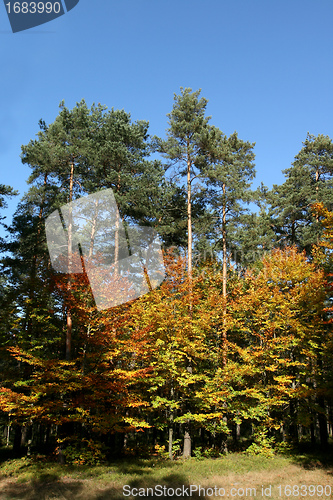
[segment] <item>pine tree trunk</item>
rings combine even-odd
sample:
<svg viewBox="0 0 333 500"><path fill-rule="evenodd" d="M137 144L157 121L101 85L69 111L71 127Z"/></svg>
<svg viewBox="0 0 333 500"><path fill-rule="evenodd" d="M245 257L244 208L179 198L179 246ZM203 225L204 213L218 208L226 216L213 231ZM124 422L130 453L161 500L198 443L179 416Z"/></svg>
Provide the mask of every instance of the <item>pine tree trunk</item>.
<svg viewBox="0 0 333 500"><path fill-rule="evenodd" d="M120 217L118 209L116 212L115 231L115 254L114 258L115 270L114 268L115 275L118 275L118 271L119 253L119 229Z"/></svg>
<svg viewBox="0 0 333 500"><path fill-rule="evenodd" d="M295 225L296 225L295 221L292 221L291 232L292 230L291 235L291 241L293 245L296 244L296 232Z"/></svg>
<svg viewBox="0 0 333 500"><path fill-rule="evenodd" d="M318 184L319 178L319 170L317 169L315 174L316 184L316 203L318 203L318 194L319 188ZM316 219L317 225L319 222L319 215L317 211L316 212ZM319 242L319 235L317 238L317 245Z"/></svg>
<svg viewBox="0 0 333 500"><path fill-rule="evenodd" d="M188 269L189 291L189 302L190 322L192 319L192 295L193 291L192 286L192 230L191 197L191 159L189 153L187 155L187 205L188 227ZM191 445L190 424L188 420L185 425L185 430L183 448L183 457L188 459L191 455ZM187 371L192 374L192 367L190 361ZM189 149L189 142L188 147Z"/></svg>
<svg viewBox="0 0 333 500"><path fill-rule="evenodd" d="M185 424L184 442L183 445L183 457L186 458L190 458L191 456L191 440L192 442L190 431L190 422L188 419ZM187 368L187 371L192 374L192 367L190 364Z"/></svg>
<svg viewBox="0 0 333 500"><path fill-rule="evenodd" d="M116 207L116 211L115 232L115 255L114 259L115 267L115 275L118 275L119 271L119 263L118 265L119 259L119 238L120 220L120 216L119 207ZM118 177L117 192L121 191L120 190L120 175L118 172Z"/></svg>
<svg viewBox="0 0 333 500"><path fill-rule="evenodd" d="M223 311L222 336L222 367L225 367L227 362L227 327L226 323L227 305L227 246L226 223L226 202L225 204L226 186L223 182L223 196L222 219L222 231L223 253L222 278Z"/></svg>
<svg viewBox="0 0 333 500"><path fill-rule="evenodd" d="M191 196L191 159L188 153L187 160L187 208L188 230L188 275L190 287L189 294L190 292L190 311L192 307L192 296L191 298L192 290L192 229Z"/></svg>
<svg viewBox="0 0 333 500"><path fill-rule="evenodd" d="M71 294L71 277L70 275L72 271L72 210L71 205L69 211L68 234L68 268L69 274L67 284L67 316L66 321L67 325L66 336L66 359L68 362L71 358L72 329L72 317L70 304ZM70 179L69 202L70 203L72 202L73 194L74 172L74 160L71 161Z"/></svg>
<svg viewBox="0 0 333 500"><path fill-rule="evenodd" d="M95 203L95 209L94 218L92 224L91 232L90 237L90 243L88 257L89 262L91 258L92 258L94 245L96 232L97 219L98 211L98 200L96 200Z"/></svg>

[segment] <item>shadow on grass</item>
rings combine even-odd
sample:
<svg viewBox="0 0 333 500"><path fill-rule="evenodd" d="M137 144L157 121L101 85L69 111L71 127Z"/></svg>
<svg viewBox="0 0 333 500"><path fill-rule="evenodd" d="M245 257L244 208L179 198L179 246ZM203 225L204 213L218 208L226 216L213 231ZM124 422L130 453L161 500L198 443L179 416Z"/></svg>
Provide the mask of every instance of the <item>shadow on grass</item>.
<svg viewBox="0 0 333 500"><path fill-rule="evenodd" d="M118 473L125 474L135 474L141 476L152 473L154 468L155 470L160 469L172 469L177 466L177 461L172 461L157 459L150 459L152 460L144 459L137 458L125 459L127 460L121 459L122 460L112 462L112 468L116 470Z"/></svg>
<svg viewBox="0 0 333 500"><path fill-rule="evenodd" d="M302 466L305 470L312 470L320 468L326 470L328 474L333 474L333 445L331 444L328 445L327 449L323 450L319 445L315 446L309 443L299 444L298 448L291 452L289 456L291 456L293 462L298 465Z"/></svg>
<svg viewBox="0 0 333 500"><path fill-rule="evenodd" d="M61 480L57 481L51 481L46 478L27 482L13 481L1 478L0 483L0 499L3 500L11 499L30 500L48 500L52 498L53 500L60 499L68 499L85 498L81 494L83 491L83 484L79 481L74 481L68 484Z"/></svg>
<svg viewBox="0 0 333 500"><path fill-rule="evenodd" d="M106 484L104 486L98 485L92 480L67 480L64 478L60 480L50 481L48 477L42 478L25 483L13 482L8 479L0 478L0 500L12 499L29 500L97 500L124 500L124 498L132 499L138 496L145 496L153 499L161 498L176 499L183 498L183 492L187 490L189 493L184 493L186 497L189 496L190 488L186 478L180 474L176 473L166 473L157 483L155 478L147 476L130 480L126 486L126 490L118 486L111 487ZM200 498L198 494L193 491L191 497L195 499ZM133 496L127 493L133 492ZM127 494L124 497L124 490Z"/></svg>

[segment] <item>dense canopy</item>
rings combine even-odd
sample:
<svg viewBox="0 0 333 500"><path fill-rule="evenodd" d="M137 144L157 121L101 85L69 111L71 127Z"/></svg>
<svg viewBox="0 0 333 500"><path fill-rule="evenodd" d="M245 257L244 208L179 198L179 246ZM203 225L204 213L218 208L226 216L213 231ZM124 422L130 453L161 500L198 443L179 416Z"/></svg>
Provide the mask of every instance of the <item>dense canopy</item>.
<svg viewBox="0 0 333 500"><path fill-rule="evenodd" d="M286 180L281 186L251 188L255 173L255 145L234 133L228 136L211 124L206 114L207 100L188 88L175 95L165 139L150 135L148 121L132 122L130 114L99 105L89 108L83 100L70 111L63 102L54 123L40 122L37 137L22 147L22 162L30 166L29 189L20 200L11 223L5 225L7 237L1 240L1 287L0 417L5 443L29 453L40 450L77 463L97 463L110 455L164 453L171 459L182 453L186 458L197 450L213 456L231 449L247 449L249 453L273 453L275 449L307 440L325 447L332 432L333 363L332 302L333 141L328 136L308 134L301 149L285 172ZM158 233L163 250L165 277L160 285L136 299L106 310L96 308L87 273L61 273L52 267L45 234L45 219L62 206L103 189L112 189L118 207L112 252L113 266L119 264L119 222L128 232L135 226L151 227ZM0 211L5 205L7 198L17 194L10 186L0 185ZM76 223L70 218L64 226L71 249ZM104 291L112 295L116 280ZM93 225L89 236L94 245Z"/></svg>

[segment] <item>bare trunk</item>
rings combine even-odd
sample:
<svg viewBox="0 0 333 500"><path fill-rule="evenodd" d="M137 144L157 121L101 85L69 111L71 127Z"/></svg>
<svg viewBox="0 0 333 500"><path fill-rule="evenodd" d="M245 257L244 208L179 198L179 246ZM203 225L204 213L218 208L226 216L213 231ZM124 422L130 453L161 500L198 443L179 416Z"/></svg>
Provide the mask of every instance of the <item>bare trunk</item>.
<svg viewBox="0 0 333 500"><path fill-rule="evenodd" d="M66 359L68 362L71 358L72 329L72 319L70 303L71 293L71 283L72 261L72 210L71 206L69 210L68 233L68 268L69 274L67 284L67 315L66 346ZM69 203L73 202L72 201L73 195L74 173L74 160L71 161L69 198Z"/></svg>
<svg viewBox="0 0 333 500"><path fill-rule="evenodd" d="M317 168L316 173L316 201L318 204L318 194L319 188L318 184L320 173L319 175L319 171ZM319 216L317 210L315 215L317 224L319 224ZM317 240L317 246L319 243L319 235L318 233Z"/></svg>
<svg viewBox="0 0 333 500"><path fill-rule="evenodd" d="M6 439L6 447L8 447L10 442L10 433L11 425L10 416L9 414L9 419L7 428Z"/></svg>
<svg viewBox="0 0 333 500"><path fill-rule="evenodd" d="M116 211L115 230L115 256L114 260L115 266L115 274L117 275L119 272L119 266L118 261L119 263L119 239L120 219L120 213L119 208L118 206ZM117 194L120 190L120 175L118 171L118 173ZM120 164L118 168L121 168Z"/></svg>
<svg viewBox="0 0 333 500"><path fill-rule="evenodd" d="M169 427L168 440L168 451L169 459L172 460L173 460L173 453L172 449L173 443L173 427L171 427L171 423Z"/></svg>
<svg viewBox="0 0 333 500"><path fill-rule="evenodd" d="M88 260L90 260L92 258L94 245L96 232L97 219L98 211L98 202L96 199L95 204L95 212L91 230L90 241L89 252L88 256Z"/></svg>
<svg viewBox="0 0 333 500"><path fill-rule="evenodd" d="M169 423L169 436L168 447L169 459L172 460L173 460L173 454L172 450L173 442L173 426L174 414L173 409L170 410ZM171 387L170 394L172 403L174 398L174 393L173 382L171 382Z"/></svg>
<svg viewBox="0 0 333 500"><path fill-rule="evenodd" d="M118 265L119 259L119 233L120 217L119 210L116 211L115 231L115 254L114 261L115 267L114 271L117 276L119 269L119 263Z"/></svg>
<svg viewBox="0 0 333 500"><path fill-rule="evenodd" d="M222 220L222 231L223 253L222 280L223 311L222 328L222 366L225 367L227 358L227 326L226 322L227 306L227 247L226 224L226 186L223 182L223 197Z"/></svg>
<svg viewBox="0 0 333 500"><path fill-rule="evenodd" d="M292 222L292 226L291 230L292 230L291 236L292 244L296 244L296 229L295 225L296 227L295 221Z"/></svg>
<svg viewBox="0 0 333 500"><path fill-rule="evenodd" d="M316 400L317 405L322 409L318 413L319 432L320 444L322 449L326 449L328 445L328 431L327 427L326 408L325 402L323 394L318 394ZM322 357L319 353L318 358L318 366L321 371L323 367L323 362Z"/></svg>
<svg viewBox="0 0 333 500"><path fill-rule="evenodd" d="M191 456L191 438L189 430L189 426L187 422L185 428L184 440L183 457L186 458L190 458Z"/></svg>
<svg viewBox="0 0 333 500"><path fill-rule="evenodd" d="M188 275L190 286L190 297L192 293L192 226L191 203L191 160L188 154L187 161L187 207L188 229Z"/></svg>
<svg viewBox="0 0 333 500"><path fill-rule="evenodd" d="M192 162L189 153L187 155L187 206L188 228L188 269L189 291L189 302L190 322L192 319L192 294L193 290L192 285L192 275L193 277L192 268L192 225L191 202L191 168ZM188 420L185 424L185 430L183 446L183 457L188 459L191 455L191 442L190 427L190 423ZM192 369L191 360L189 360L189 364L186 370L190 373L192 373Z"/></svg>
<svg viewBox="0 0 333 500"><path fill-rule="evenodd" d="M222 276L223 280L222 287L223 298L225 299L227 294L227 253L226 230L226 206L225 202L226 186L227 185L223 184L223 195L222 218L222 230L223 252L223 261Z"/></svg>
<svg viewBox="0 0 333 500"><path fill-rule="evenodd" d="M190 424L190 420L187 420L185 424L185 429L183 447L183 458L190 458L191 456L191 443ZM192 369L191 362L190 360L187 370L191 375L192 373ZM189 410L189 408L186 409Z"/></svg>

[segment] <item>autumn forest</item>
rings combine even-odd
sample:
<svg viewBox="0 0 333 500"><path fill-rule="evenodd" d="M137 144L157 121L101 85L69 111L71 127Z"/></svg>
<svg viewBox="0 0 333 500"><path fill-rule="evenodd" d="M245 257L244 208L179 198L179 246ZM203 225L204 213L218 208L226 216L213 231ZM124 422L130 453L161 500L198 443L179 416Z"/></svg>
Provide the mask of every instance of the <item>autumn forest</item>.
<svg viewBox="0 0 333 500"><path fill-rule="evenodd" d="M216 457L232 450L268 456L306 442L326 448L333 433L333 333L332 329L333 217L333 143L329 136L308 134L283 171L286 180L281 185L252 187L255 176L255 145L233 133L229 137L213 124L214 118L206 115L207 101L199 91L183 88L175 95L164 139L153 135L146 121L132 121L130 113L80 101L71 111L62 101L54 123L37 123L36 137L22 147L21 161L31 168L27 191L20 199L11 222L2 216L0 312L0 426L1 446L11 446L16 454L43 453L65 463L99 464L110 457L159 455L169 459L194 456ZM113 190L122 224L127 228L136 225L155 229L160 238L165 269L163 282L138 298L111 308L98 311L86 273L61 273L52 266L45 233L45 219L61 206L104 189ZM12 187L0 183L0 210L17 194ZM116 263L119 258L116 238L109 242ZM113 295L114 280L103 293Z"/></svg>

